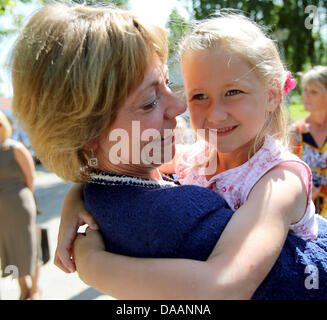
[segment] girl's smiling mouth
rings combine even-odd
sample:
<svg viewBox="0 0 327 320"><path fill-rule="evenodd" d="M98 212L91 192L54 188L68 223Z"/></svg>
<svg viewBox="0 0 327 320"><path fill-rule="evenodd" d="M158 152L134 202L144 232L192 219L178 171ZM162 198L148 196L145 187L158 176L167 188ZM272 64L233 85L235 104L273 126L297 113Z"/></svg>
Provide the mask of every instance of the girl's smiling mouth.
<svg viewBox="0 0 327 320"><path fill-rule="evenodd" d="M239 125L234 125L236 126L231 126L219 128L213 129L209 129L209 132L213 132L214 133L218 135L216 136L226 136L232 133L238 126Z"/></svg>

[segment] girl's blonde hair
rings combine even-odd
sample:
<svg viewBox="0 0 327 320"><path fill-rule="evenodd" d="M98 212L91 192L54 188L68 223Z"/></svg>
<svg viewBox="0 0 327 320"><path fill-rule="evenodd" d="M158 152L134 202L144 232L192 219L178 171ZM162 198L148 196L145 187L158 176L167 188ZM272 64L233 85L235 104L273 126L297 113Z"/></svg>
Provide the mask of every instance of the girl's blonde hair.
<svg viewBox="0 0 327 320"><path fill-rule="evenodd" d="M12 76L14 92L13 107L15 113L28 133L37 155L44 165L66 180L81 182L87 180L87 172L79 169L86 165L86 155L82 148L90 141L98 137L109 128L127 97L142 81L152 58L156 54L164 64L168 54L167 31L155 26L142 24L135 16L124 10L111 6L92 7L88 6L53 3L42 8L32 17L22 32L13 51L12 62Z"/></svg>
<svg viewBox="0 0 327 320"><path fill-rule="evenodd" d="M2 130L0 130L1 133L0 138L0 142L6 139L11 137L13 132L12 131L12 127L9 120L8 119L5 114L1 111L0 112L0 123L2 127Z"/></svg>
<svg viewBox="0 0 327 320"><path fill-rule="evenodd" d="M304 87L305 85L312 84L319 84L323 86L326 91L327 89L327 66L323 66L319 65L315 66L311 69L302 75L302 86Z"/></svg>
<svg viewBox="0 0 327 320"><path fill-rule="evenodd" d="M180 46L180 55L182 60L185 55L191 53L206 50L215 50L226 49L236 54L246 61L257 75L263 82L266 88L273 85L282 91L287 77L287 71L282 62L275 42L266 35L264 29L249 19L239 14L233 13L223 13L221 16L208 19L197 24L190 34L186 35ZM280 140L285 147L288 147L287 125L286 116L283 103L280 103L276 109L267 115L266 120L261 130L257 135L252 149L249 154L249 158L260 148L266 135L269 134Z"/></svg>

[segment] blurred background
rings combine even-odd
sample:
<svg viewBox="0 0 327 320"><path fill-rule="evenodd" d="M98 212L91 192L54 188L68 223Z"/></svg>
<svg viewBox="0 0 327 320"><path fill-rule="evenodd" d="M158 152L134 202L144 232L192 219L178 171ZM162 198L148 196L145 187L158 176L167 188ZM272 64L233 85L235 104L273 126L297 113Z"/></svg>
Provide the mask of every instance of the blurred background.
<svg viewBox="0 0 327 320"><path fill-rule="evenodd" d="M286 65L296 79L299 80L301 73L308 70L315 65L327 65L327 0L249 0L245 1L231 0L125 0L100 0L102 1L90 0L82 1L76 0L76 2L85 2L89 4L110 2L129 10L149 21L162 25L170 30L169 50L170 54L169 62L171 83L174 90L182 95L182 89L183 83L180 73L178 57L176 55L177 42L189 28L189 21L204 19L226 7L240 10L243 14L268 27L268 31L272 38L276 40ZM46 0L0 0L0 109L6 109L7 114L12 118L10 114L12 91L9 69L10 50L22 27L32 13L46 2ZM289 109L292 120L296 120L306 115L301 99L301 91L299 85L289 98ZM14 137L28 144L28 139L13 118L12 120L18 131ZM188 120L187 112L184 118Z"/></svg>

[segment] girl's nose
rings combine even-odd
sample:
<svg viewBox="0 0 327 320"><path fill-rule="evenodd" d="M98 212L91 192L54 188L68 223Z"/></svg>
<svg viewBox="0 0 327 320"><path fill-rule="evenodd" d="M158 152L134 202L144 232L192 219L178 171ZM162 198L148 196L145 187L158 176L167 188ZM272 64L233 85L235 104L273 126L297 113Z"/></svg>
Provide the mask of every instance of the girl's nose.
<svg viewBox="0 0 327 320"><path fill-rule="evenodd" d="M211 105L208 111L208 121L213 122L213 123L223 121L227 119L228 115L228 114L226 111L224 106L218 103L216 103Z"/></svg>

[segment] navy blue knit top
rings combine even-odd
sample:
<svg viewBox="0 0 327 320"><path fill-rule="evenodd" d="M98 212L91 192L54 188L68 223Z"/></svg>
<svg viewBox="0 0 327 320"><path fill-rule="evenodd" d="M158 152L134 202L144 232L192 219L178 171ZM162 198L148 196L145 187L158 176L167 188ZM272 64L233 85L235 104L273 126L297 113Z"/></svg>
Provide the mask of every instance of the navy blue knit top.
<svg viewBox="0 0 327 320"><path fill-rule="evenodd" d="M98 171L91 175L89 182L84 186L84 200L86 208L90 211L97 221L104 240L107 251L120 254L137 257L185 258L200 260L206 260L210 254L233 213L224 200L214 191L201 187L190 185L179 186L173 181L166 179L162 182L121 175L116 175L105 172ZM323 219L318 219L320 228L318 239L314 241L308 242L289 234L281 253L273 268L255 293L252 299L327 299L327 222ZM314 277L310 288L311 273L316 270L319 274L319 288L314 288L317 284Z"/></svg>

